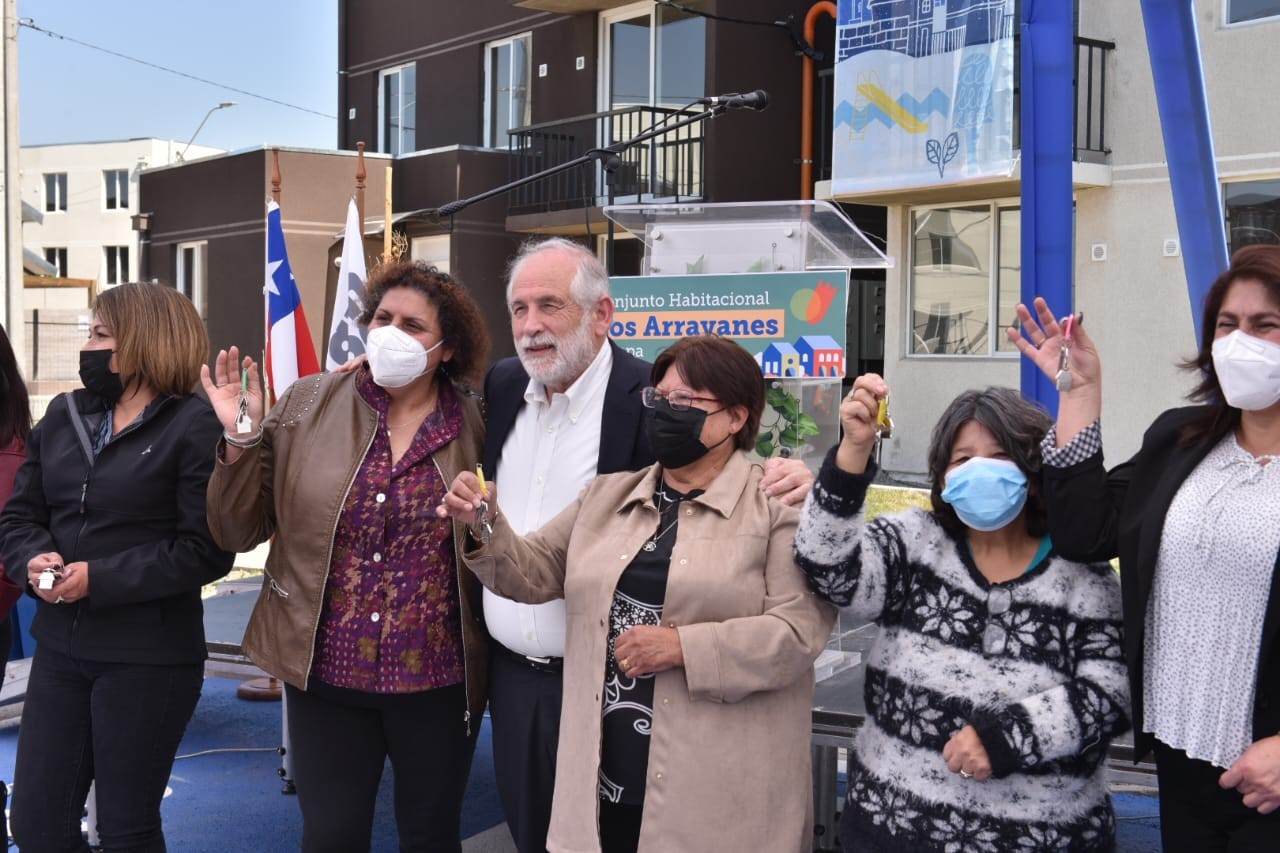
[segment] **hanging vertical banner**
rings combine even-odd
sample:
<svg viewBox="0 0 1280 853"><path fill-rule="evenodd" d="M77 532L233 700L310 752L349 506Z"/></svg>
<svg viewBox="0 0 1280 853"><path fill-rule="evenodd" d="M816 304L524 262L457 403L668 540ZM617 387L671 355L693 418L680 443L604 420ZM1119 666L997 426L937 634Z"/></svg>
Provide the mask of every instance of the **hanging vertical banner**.
<svg viewBox="0 0 1280 853"><path fill-rule="evenodd" d="M1014 68L1015 0L839 0L837 20L832 190L835 195L962 183L1010 175L1013 167Z"/></svg>

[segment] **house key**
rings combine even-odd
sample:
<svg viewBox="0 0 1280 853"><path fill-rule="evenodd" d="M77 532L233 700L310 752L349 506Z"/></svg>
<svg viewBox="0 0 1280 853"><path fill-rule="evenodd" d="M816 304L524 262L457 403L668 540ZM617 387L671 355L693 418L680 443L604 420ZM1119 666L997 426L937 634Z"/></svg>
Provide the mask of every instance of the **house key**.
<svg viewBox="0 0 1280 853"><path fill-rule="evenodd" d="M238 404L238 411L235 424L237 435L246 435L252 431L252 420L249 414L248 385L248 370L242 370L242 386Z"/></svg>
<svg viewBox="0 0 1280 853"><path fill-rule="evenodd" d="M1076 315L1072 314L1066 319L1063 339L1060 349L1058 371L1056 377L1056 386L1058 391L1065 392L1072 390L1073 378L1069 368L1070 360L1070 350L1072 342L1072 333Z"/></svg>
<svg viewBox="0 0 1280 853"><path fill-rule="evenodd" d="M876 439L874 449L874 459L876 466L880 466L881 454L883 439L892 437L893 429L893 421L889 414L889 398L887 394L879 400L876 419Z"/></svg>

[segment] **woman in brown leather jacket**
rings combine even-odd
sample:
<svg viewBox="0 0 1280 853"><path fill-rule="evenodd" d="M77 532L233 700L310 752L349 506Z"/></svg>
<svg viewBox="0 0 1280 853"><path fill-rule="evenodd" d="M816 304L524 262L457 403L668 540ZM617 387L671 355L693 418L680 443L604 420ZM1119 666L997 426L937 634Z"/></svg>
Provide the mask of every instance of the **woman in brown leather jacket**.
<svg viewBox="0 0 1280 853"><path fill-rule="evenodd" d="M457 472L476 469L484 435L479 405L467 390L485 364L488 338L478 307L464 287L434 268L402 260L376 268L367 283L368 364L348 372L305 377L294 383L265 418L256 365L235 349L221 353L203 383L226 430L208 493L209 526L219 544L242 552L272 538L263 588L247 629L243 648L258 665L284 681L296 784L303 816L303 851L368 851L377 790L387 756L395 768L395 809L402 851L460 851L460 811L485 695L486 650L476 580L458 567L455 527L432 513ZM237 365L248 372L247 421L240 409L242 383Z"/></svg>

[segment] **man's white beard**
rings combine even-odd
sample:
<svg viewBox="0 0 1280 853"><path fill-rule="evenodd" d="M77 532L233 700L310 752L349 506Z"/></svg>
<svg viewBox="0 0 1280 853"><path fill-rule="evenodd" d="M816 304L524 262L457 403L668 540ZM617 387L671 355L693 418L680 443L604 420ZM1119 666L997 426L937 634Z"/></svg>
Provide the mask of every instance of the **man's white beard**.
<svg viewBox="0 0 1280 853"><path fill-rule="evenodd" d="M546 387L564 389L571 385L590 365L596 354L591 332L592 315L586 312L579 327L563 339L559 339L548 333L522 337L517 342L517 354L526 371L531 377ZM547 345L553 346L552 356L535 359L526 354L526 348Z"/></svg>

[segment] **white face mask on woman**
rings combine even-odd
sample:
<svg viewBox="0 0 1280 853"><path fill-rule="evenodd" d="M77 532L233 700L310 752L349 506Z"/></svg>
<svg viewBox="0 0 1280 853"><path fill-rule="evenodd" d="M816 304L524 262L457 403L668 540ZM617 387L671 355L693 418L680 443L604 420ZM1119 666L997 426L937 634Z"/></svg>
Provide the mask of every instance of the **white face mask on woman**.
<svg viewBox="0 0 1280 853"><path fill-rule="evenodd" d="M1226 402L1236 408L1253 411L1265 409L1280 401L1280 345L1265 339L1250 335L1237 329L1213 342L1212 355L1215 371Z"/></svg>
<svg viewBox="0 0 1280 853"><path fill-rule="evenodd" d="M366 353L374 382L383 388L398 388L406 386L427 372L429 353L440 347L444 341L440 341L428 349L424 347L418 340L394 325L388 325L372 329L368 333L366 344Z"/></svg>

